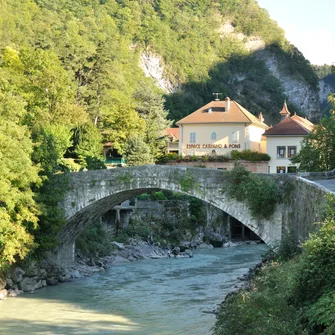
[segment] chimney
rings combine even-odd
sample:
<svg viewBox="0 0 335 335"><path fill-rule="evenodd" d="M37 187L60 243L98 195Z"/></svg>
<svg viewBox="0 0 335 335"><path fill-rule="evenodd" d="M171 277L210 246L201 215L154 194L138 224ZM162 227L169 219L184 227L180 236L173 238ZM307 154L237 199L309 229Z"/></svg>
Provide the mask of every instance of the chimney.
<svg viewBox="0 0 335 335"><path fill-rule="evenodd" d="M225 112L229 112L230 108L230 99L231 98L227 97L225 99Z"/></svg>
<svg viewBox="0 0 335 335"><path fill-rule="evenodd" d="M261 111L258 118L261 123L264 123L264 118L262 113Z"/></svg>

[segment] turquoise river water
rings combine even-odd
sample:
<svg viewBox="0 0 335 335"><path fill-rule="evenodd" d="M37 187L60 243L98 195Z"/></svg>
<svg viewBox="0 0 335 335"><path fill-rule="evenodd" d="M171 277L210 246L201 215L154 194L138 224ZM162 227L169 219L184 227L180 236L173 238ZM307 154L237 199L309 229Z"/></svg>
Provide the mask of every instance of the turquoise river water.
<svg viewBox="0 0 335 335"><path fill-rule="evenodd" d="M237 247L196 251L192 259L172 259L146 260L114 266L104 272L91 277L38 290L33 294L26 294L0 302L0 334L12 335L25 334L48 334L76 335L80 334L133 335L208 335L215 322L215 315L205 312L214 310L223 300L226 294L234 289L237 278L247 272L249 268L259 262L266 249L266 245L246 245Z"/></svg>

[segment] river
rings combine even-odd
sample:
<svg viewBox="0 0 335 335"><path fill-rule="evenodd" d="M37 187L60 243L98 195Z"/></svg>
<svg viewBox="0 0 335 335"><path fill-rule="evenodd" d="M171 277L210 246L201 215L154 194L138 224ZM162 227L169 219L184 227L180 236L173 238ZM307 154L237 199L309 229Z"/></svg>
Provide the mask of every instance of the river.
<svg viewBox="0 0 335 335"><path fill-rule="evenodd" d="M111 267L106 272L97 274L91 277L38 290L31 294L26 294L0 302L0 334L12 335L25 334L63 334L146 335L208 335L215 322L215 314L203 313L215 309L227 293L233 290L237 279L258 262L267 249L265 245L246 245L237 247L195 251L192 259L172 259L144 260Z"/></svg>

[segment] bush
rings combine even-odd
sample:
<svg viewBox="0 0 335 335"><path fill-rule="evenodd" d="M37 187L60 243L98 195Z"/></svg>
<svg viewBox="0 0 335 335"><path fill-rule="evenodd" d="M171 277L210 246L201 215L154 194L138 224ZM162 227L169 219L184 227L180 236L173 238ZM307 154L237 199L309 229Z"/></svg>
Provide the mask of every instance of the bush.
<svg viewBox="0 0 335 335"><path fill-rule="evenodd" d="M231 159L234 160L238 160L257 161L268 161L272 158L267 154L249 150L245 150L241 151L233 150L231 153Z"/></svg>
<svg viewBox="0 0 335 335"><path fill-rule="evenodd" d="M236 160L259 161L269 161L271 157L267 154L248 150L241 151L233 150L230 154L224 155L212 155L194 156L196 155L190 156L185 156L183 157L176 154L166 154L160 157L157 162L162 164L166 163L170 161L187 162L194 162L198 161L205 162L227 162L231 160Z"/></svg>
<svg viewBox="0 0 335 335"><path fill-rule="evenodd" d="M274 212L276 205L281 199L278 186L275 181L266 177L250 173L242 164L236 163L233 169L228 173L228 183L226 190L229 196L234 198L239 201L246 201L253 217L269 219Z"/></svg>
<svg viewBox="0 0 335 335"><path fill-rule="evenodd" d="M112 238L107 230L101 222L94 222L85 229L80 235L76 241L76 246L85 256L90 257L101 257L106 256L111 254L112 248L111 242Z"/></svg>
<svg viewBox="0 0 335 335"><path fill-rule="evenodd" d="M214 329L214 335L230 335L234 334L253 335L257 334L268 335L291 335L304 334L299 326L297 326L295 321L296 311L294 307L289 305L288 302L292 285L292 274L297 272L296 262L293 260L284 264L280 264L274 262L260 269L252 281L250 290L246 291L240 291L239 293L230 295L220 307L216 323Z"/></svg>
<svg viewBox="0 0 335 335"><path fill-rule="evenodd" d="M266 177L257 175L251 175L251 176L245 185L245 190L246 200L251 211L253 217L258 218L262 218L269 219L275 211L276 204L280 201L280 196L278 187L275 181Z"/></svg>

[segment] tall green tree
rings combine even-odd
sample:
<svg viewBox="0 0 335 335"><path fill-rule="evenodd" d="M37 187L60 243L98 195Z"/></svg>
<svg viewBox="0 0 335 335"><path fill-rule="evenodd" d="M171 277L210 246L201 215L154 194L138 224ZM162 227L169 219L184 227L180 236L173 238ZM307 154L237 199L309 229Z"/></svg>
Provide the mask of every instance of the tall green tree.
<svg viewBox="0 0 335 335"><path fill-rule="evenodd" d="M148 145L139 137L131 137L127 142L124 148L124 153L126 157L127 163L130 166L136 166L148 164L152 164L153 162L153 158L150 152L150 149Z"/></svg>
<svg viewBox="0 0 335 335"><path fill-rule="evenodd" d="M73 134L73 143L74 147L73 151L82 166L89 169L94 169L103 168L104 164L103 162L104 158L102 154L102 140L101 131L92 123L88 123L78 127L74 129Z"/></svg>
<svg viewBox="0 0 335 335"><path fill-rule="evenodd" d="M34 199L34 194L31 188L32 184L39 184L38 168L34 166L31 160L31 155L33 151L33 146L28 129L20 124L22 118L24 114L24 104L20 98L14 96L9 93L0 93L0 205L0 271L9 264L14 263L18 260L23 259L35 245L32 232L37 227L39 208Z"/></svg>
<svg viewBox="0 0 335 335"><path fill-rule="evenodd" d="M145 133L144 138L145 142L149 145L152 156L156 159L164 150L165 142L163 137L164 133L164 129L169 128L172 122L167 119L168 112L164 108L164 99L160 95L149 90L146 86L142 86L142 88L135 92L134 97L138 103L136 109L139 114L145 121Z"/></svg>
<svg viewBox="0 0 335 335"><path fill-rule="evenodd" d="M327 171L335 168L335 117L333 113L330 116L323 119L320 124L315 126L311 133L304 138L300 152L295 157L291 159L292 163L299 164L299 170L304 171Z"/></svg>

